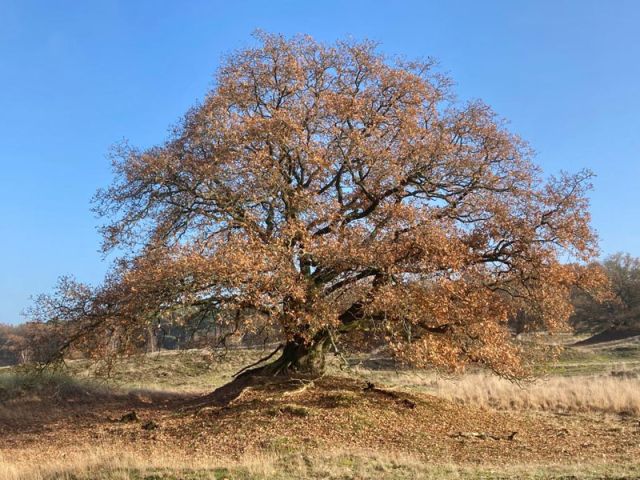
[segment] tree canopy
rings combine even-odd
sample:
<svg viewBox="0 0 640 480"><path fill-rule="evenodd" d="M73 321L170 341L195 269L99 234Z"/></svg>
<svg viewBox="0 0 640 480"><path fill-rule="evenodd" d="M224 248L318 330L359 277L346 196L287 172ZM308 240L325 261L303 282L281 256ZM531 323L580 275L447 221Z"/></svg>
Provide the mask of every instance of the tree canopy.
<svg viewBox="0 0 640 480"><path fill-rule="evenodd" d="M291 38L259 33L257 45L228 55L217 73L212 91L180 120L165 143L142 151L124 143L114 150L115 182L96 196L96 210L104 219L104 249L124 252L103 284L93 289L65 280L57 294L40 298L35 317L52 320L68 332L61 347L82 346L99 356L110 350L127 351L157 318L213 317L236 331L254 332L268 325L279 337L284 352L271 374L318 367L317 359L307 363L309 353L354 337L358 346L383 345L399 360L421 367L436 366L456 368L479 362L506 376L520 376L525 370L521 347L506 325L511 316L525 312L532 326L552 330L564 328L571 313L570 292L577 285L593 291L603 283L601 273L587 265L597 253L596 237L589 224L588 200L591 172L545 177L533 161L531 148L480 101L461 103L453 96L452 83L431 60L411 61L386 57L370 42L345 41L325 45L305 36Z"/></svg>

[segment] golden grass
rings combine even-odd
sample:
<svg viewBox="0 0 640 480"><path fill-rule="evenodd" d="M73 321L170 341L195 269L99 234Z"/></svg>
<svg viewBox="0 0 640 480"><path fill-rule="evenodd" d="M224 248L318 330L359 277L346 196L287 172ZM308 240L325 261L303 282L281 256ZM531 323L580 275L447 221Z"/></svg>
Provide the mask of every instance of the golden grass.
<svg viewBox="0 0 640 480"><path fill-rule="evenodd" d="M206 459L181 455L172 451L170 456L159 454L144 454L128 450L124 446L112 446L95 447L74 452L61 453L58 459L47 458L44 462L16 462L3 458L0 452L0 480L63 480L96 479L123 480L148 478L166 478L154 475L162 474L167 475L166 479L181 478L216 479L221 478L219 474L229 469L241 470L252 478L265 478L274 474L272 457L259 453L233 460Z"/></svg>
<svg viewBox="0 0 640 480"><path fill-rule="evenodd" d="M399 388L415 389L433 394L443 398L468 405L506 410L531 410L573 412L597 412L617 414L640 415L640 379L634 375L623 375L553 376L519 384L485 373L469 373L456 377L445 378L427 374L411 373L400 373L394 377L387 375L382 380Z"/></svg>
<svg viewBox="0 0 640 480"><path fill-rule="evenodd" d="M632 465L612 465L602 464L540 465L536 464L512 466L479 465L427 464L416 458L406 455L382 454L378 452L337 450L321 454L307 455L301 453L287 454L271 452L255 452L236 459L209 459L205 458L155 455L143 455L112 446L103 446L72 453L62 454L58 460L44 463L16 463L2 457L0 452L0 480L143 480L209 480L232 479L255 480L307 480L356 478L361 480L386 479L452 479L485 478L499 479L518 478L540 479L545 478L636 478L640 471L640 467Z"/></svg>

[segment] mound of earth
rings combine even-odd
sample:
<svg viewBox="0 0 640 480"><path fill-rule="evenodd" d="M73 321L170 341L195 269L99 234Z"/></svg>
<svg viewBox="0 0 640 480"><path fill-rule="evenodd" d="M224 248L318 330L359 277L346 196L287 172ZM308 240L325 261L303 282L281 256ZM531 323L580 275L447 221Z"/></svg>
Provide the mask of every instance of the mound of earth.
<svg viewBox="0 0 640 480"><path fill-rule="evenodd" d="M585 346L608 342L623 340L638 336L640 336L640 328L609 328L609 329L594 335L584 340L575 343L574 346Z"/></svg>
<svg viewBox="0 0 640 480"><path fill-rule="evenodd" d="M198 404L201 398L190 396L173 397L152 393L109 396L105 401L95 398L77 402L51 397L32 399L26 403L0 404L0 451L9 458L31 462L58 458L66 451L75 451L82 446L98 444L120 446L150 455L170 455L178 452L202 458L226 458L266 451L333 451L337 449L405 453L434 463L535 462L569 463L598 460L628 462L640 456L640 429L637 418L485 410L450 402L433 396L385 389L352 378L325 377L309 383L294 381L250 388L228 406L222 407Z"/></svg>

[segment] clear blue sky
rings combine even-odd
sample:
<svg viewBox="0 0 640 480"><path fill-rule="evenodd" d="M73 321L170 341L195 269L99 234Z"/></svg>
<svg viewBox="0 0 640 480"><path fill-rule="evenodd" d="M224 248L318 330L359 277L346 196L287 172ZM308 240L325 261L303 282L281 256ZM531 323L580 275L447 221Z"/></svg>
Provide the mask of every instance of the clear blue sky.
<svg viewBox="0 0 640 480"><path fill-rule="evenodd" d="M377 40L384 51L412 56L435 56L456 81L460 98L482 98L510 122L513 130L529 140L538 153L538 161L548 173L587 167L598 173L592 198L594 227L600 232L603 255L620 250L640 256L640 160L640 1L533 1L286 1L62 1L0 0L0 323L21 321L19 313L28 303L31 294L49 290L59 275L72 273L81 281L98 282L108 266L98 251L100 241L88 201L97 188L109 184L111 171L105 156L110 145L124 138L141 147L162 141L170 125L209 88L221 55L249 43L254 28L285 34L306 33L325 41L347 36Z"/></svg>

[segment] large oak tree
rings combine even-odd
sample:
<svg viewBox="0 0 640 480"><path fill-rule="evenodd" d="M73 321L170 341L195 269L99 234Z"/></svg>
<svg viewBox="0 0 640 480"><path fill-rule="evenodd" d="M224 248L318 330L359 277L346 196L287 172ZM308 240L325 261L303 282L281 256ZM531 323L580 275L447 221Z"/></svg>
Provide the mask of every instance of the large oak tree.
<svg viewBox="0 0 640 480"><path fill-rule="evenodd" d="M384 345L397 359L419 367L440 366L455 368L476 362L510 377L525 373L522 347L508 331L508 318L523 314L534 327L552 330L564 327L571 312L569 293L574 286L597 287L600 277L586 266L596 253L596 240L589 223L588 202L589 172L545 178L533 162L531 149L482 102L459 103L453 98L450 79L439 73L433 62L392 59L380 54L372 43L348 41L327 45L302 35L291 39L260 33L257 46L233 53L225 60L207 97L184 116L165 143L142 151L124 144L115 150L115 182L97 195L97 210L106 220L104 249L124 252L104 284L94 289L63 281L59 294L40 299L39 314L66 328L62 349L83 346L95 355L128 350L156 319L207 316L233 326L233 331L255 331L267 325L281 337L280 355L243 375L318 374L324 366L324 352L345 338L357 338L361 345Z"/></svg>

